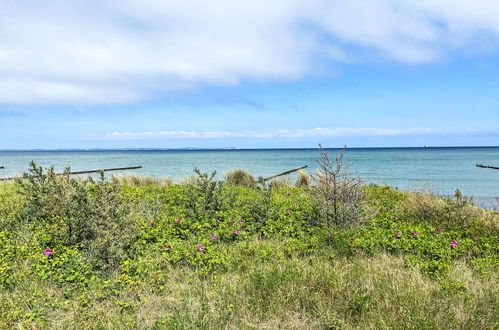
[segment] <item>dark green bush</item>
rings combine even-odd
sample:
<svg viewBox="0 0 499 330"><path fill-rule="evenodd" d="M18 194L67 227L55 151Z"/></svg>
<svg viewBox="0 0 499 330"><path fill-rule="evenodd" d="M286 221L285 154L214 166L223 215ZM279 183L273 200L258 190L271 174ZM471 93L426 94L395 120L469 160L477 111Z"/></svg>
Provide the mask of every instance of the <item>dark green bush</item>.
<svg viewBox="0 0 499 330"><path fill-rule="evenodd" d="M19 187L19 193L25 198L25 209L18 221L25 224L38 223L57 224L61 229L58 233L58 239L66 244L83 246L88 256L97 260L100 268L115 268L126 256L126 249L134 240L136 233L136 221L131 217L130 210L121 200L119 187L105 180L102 172L98 181L91 177L81 178L70 178L70 169L66 168L61 175L56 174L53 168L49 168L45 171L32 162L29 171L16 181Z"/></svg>

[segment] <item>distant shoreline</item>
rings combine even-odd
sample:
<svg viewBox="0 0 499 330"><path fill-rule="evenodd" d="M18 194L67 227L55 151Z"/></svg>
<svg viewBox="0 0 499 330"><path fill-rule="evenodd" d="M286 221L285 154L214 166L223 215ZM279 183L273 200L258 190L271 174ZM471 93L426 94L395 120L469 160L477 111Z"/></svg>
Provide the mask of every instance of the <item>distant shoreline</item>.
<svg viewBox="0 0 499 330"><path fill-rule="evenodd" d="M98 152L121 151L247 151L270 150L315 150L319 147L311 147L297 148L293 147L287 148L282 147L276 148L247 148L231 147L209 148L202 148L186 147L184 148L79 148L57 149L0 149L0 152ZM499 148L499 146L422 146L420 147L347 147L347 149L361 150L365 149L367 150L380 149L378 150L388 149L392 150L397 149L423 149L421 150L435 149L439 150L446 149L490 149ZM341 147L325 147L326 150L339 150L344 149Z"/></svg>

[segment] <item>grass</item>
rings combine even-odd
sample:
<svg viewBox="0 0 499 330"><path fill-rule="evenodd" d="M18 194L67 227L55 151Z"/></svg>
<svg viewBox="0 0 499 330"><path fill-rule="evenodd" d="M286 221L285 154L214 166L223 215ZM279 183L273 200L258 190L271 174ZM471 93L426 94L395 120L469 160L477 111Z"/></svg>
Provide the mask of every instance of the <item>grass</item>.
<svg viewBox="0 0 499 330"><path fill-rule="evenodd" d="M246 179L220 183L205 175L194 176L181 184L166 184L145 178L123 178L100 181L71 180L61 176L38 180L38 174L21 182L0 185L0 328L31 328L248 329L375 329L383 328L423 329L495 329L499 327L498 249L499 213L479 208L458 193L453 200L421 193L407 193L389 187L363 186L362 216L367 219L355 226L328 225L318 208L313 186L292 185L283 179L265 186L254 184L246 187Z"/></svg>

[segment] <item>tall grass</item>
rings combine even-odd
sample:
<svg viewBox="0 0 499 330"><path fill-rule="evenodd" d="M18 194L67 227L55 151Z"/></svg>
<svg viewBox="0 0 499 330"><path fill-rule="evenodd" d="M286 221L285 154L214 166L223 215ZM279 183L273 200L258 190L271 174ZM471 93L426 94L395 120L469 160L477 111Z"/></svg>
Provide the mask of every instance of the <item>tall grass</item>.
<svg viewBox="0 0 499 330"><path fill-rule="evenodd" d="M173 267L160 274L165 290L158 293L152 279L145 278L139 282L133 282L123 288L119 293L103 296L102 285L92 288L69 304L64 304L40 314L41 310L57 301L64 301L64 291L52 284L23 278L17 290L0 292L0 327L5 328L28 328L36 325L26 315L36 315L46 320L43 327L54 328L143 328L206 329L234 328L283 329L376 329L385 328L408 329L422 328L435 329L492 329L497 326L499 312L497 274L487 277L477 278L468 266L458 262L453 265L454 275L446 281L434 281L423 275L418 269L406 266L403 257L384 254L371 257L359 256L353 259L333 258L327 255L295 256L291 258L277 254L272 261L255 255L242 264L235 261L230 268L214 277L205 276L185 267ZM285 243L281 241L252 242L256 250L285 249ZM13 317L13 312L20 303L23 307L24 316Z"/></svg>
<svg viewBox="0 0 499 330"><path fill-rule="evenodd" d="M295 185L297 187L309 187L311 184L311 178L309 174L305 171L304 170L300 170L296 178Z"/></svg>
<svg viewBox="0 0 499 330"><path fill-rule="evenodd" d="M147 175L139 175L132 173L128 173L123 175L111 175L111 179L113 183L125 186L137 186L135 187L144 186L168 185L174 184L170 177L157 178Z"/></svg>
<svg viewBox="0 0 499 330"><path fill-rule="evenodd" d="M256 183L254 176L248 171L247 170L239 169L234 169L232 170L231 170L225 174L225 180L228 184L236 186L249 187L253 187Z"/></svg>

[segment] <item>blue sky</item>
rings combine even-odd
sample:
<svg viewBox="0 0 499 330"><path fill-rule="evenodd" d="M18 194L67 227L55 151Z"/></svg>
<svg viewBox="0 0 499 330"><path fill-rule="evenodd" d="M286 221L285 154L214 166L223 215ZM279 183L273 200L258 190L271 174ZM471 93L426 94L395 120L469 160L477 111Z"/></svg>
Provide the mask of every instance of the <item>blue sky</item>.
<svg viewBox="0 0 499 330"><path fill-rule="evenodd" d="M0 149L44 148L209 147L316 147L318 143L328 146L422 146L499 145L499 3L492 1L439 0L414 2L405 0L341 1L310 0L238 1L216 0L204 8L195 1L170 2L125 0L117 1L64 1L0 0Z"/></svg>

